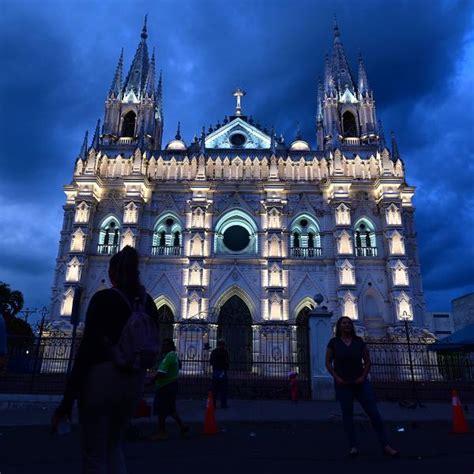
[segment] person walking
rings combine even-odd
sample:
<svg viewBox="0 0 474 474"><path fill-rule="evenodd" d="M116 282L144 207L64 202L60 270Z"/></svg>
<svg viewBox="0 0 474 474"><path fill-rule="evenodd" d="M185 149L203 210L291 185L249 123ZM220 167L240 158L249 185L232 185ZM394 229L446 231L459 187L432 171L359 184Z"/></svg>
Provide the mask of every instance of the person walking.
<svg viewBox="0 0 474 474"><path fill-rule="evenodd" d="M326 368L334 379L336 397L340 404L342 413L343 424L349 444L349 453L350 457L356 457L358 453L353 417L354 399L358 401L370 419L382 448L384 454L391 457L399 457L400 453L389 445L382 420L377 407L374 393L371 385L367 377L370 371L370 356L366 345L362 338L356 336L352 320L345 316L338 319L336 326L336 335L328 343L326 354Z"/></svg>
<svg viewBox="0 0 474 474"><path fill-rule="evenodd" d="M182 435L187 434L189 430L188 426L184 424L177 412L176 403L176 397L178 389L178 380L180 364L176 351L176 347L172 339L167 338L162 341L162 351L164 358L159 364L154 380L156 384L156 389L154 403L154 414L158 415L158 433L148 438L152 441L167 440L166 425L166 420L169 416L175 420L179 427Z"/></svg>
<svg viewBox="0 0 474 474"><path fill-rule="evenodd" d="M127 246L111 258L109 266L109 275L113 288L98 291L92 296L87 310L83 337L61 402L54 414L51 422L53 431L57 431L61 421L67 418L71 419L71 413L75 400L78 399L78 408L82 457L82 473L86 474L106 473L123 474L127 472L122 451L122 442L124 434L143 391L145 374L145 358L153 359L151 366L158 355L159 340L158 335L158 312L152 298L146 293L139 280L139 256L134 248ZM156 352L138 353L136 347L156 348ZM133 359L125 359L128 343ZM148 334L135 332L140 328L148 330ZM142 340L138 342L137 337L142 336ZM142 308L141 314L137 308Z"/></svg>
<svg viewBox="0 0 474 474"><path fill-rule="evenodd" d="M216 407L218 397L220 397L221 408L228 408L227 400L228 390L228 372L230 364L230 359L229 354L225 346L225 341L220 339L217 343L217 347L211 352L210 360L210 364L212 368L212 389L214 405Z"/></svg>

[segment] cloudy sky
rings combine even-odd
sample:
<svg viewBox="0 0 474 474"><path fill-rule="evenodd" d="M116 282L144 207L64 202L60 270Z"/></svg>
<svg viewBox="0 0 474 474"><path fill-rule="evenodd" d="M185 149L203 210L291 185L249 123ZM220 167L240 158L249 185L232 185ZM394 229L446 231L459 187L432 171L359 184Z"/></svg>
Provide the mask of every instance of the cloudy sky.
<svg viewBox="0 0 474 474"><path fill-rule="evenodd" d="M164 77L165 143L174 136L178 119L182 123L182 135L188 143L203 125L209 126L233 111L234 99L230 93L237 85L247 90L243 110L292 139L299 121L304 135L314 145L314 127L316 80L323 72L324 54L331 50L333 17L336 13L346 52L355 73L357 54L361 50L387 136L394 129L407 170L408 183L417 187L416 216L424 286L428 310L449 310L451 299L474 290L474 218L474 157L473 153L474 107L474 1L436 0L325 0L232 0L146 1L2 0L0 22L0 130L4 131L0 154L0 278L25 294L27 307L48 305L65 198L61 186L71 181L73 167L86 129L92 131L97 118L102 118L104 102L122 46L128 68L138 43L144 15L148 14L149 48L156 47L157 64Z"/></svg>

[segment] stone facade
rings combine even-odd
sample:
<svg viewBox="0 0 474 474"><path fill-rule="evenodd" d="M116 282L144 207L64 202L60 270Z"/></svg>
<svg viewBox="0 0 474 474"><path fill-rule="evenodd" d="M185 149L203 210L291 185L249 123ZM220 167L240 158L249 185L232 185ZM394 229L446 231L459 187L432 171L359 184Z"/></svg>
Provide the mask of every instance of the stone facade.
<svg viewBox="0 0 474 474"><path fill-rule="evenodd" d="M163 124L161 78L155 87L155 57L148 58L146 25L128 76L122 81L123 62L121 57L106 101L104 127L98 125L90 146L86 137L75 165L72 183L65 186L66 200L52 298L52 319L67 321L76 311L83 321L88 300L99 289L108 287L107 267L110 255L125 245L135 246L141 255L141 280L160 308L166 306L177 320L192 318L212 319L232 296L238 296L248 308L254 321L295 321L301 312L315 306L313 295L323 294L325 304L335 317L350 316L371 335L382 336L403 317L423 325L424 303L414 223L413 188L406 183L405 169L394 139L389 150L380 123L376 123L374 98L361 58L357 85L352 79L337 26L334 33L334 50L326 65L324 80L320 85L315 131L317 146L314 150L300 134L287 143L283 137L264 128L243 113L243 90L236 90L237 105L234 113L187 145L178 130L176 138L162 148Z"/></svg>

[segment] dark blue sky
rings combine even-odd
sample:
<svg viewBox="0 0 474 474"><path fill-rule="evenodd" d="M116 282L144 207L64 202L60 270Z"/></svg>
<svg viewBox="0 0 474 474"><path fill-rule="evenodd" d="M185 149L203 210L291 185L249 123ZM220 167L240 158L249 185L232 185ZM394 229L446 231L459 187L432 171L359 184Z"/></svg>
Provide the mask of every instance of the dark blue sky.
<svg viewBox="0 0 474 474"><path fill-rule="evenodd" d="M430 310L449 310L451 299L474 290L474 197L474 157L473 153L474 109L474 5L472 1L413 0L305 1L301 0L233 1L144 1L2 0L0 22L0 87L2 144L0 155L0 278L25 294L27 307L48 305L65 198L62 185L71 181L73 166L86 128L92 131L98 117L102 118L105 95L109 88L122 45L127 69L139 40L144 13L148 13L149 48L156 47L158 69L163 69L164 85L165 143L174 136L178 119L181 123L183 137L188 143L203 125L209 126L233 111L234 100L231 93L237 85L245 89L244 111L292 139L299 121L304 136L315 145L314 121L317 77L323 73L324 54L331 50L333 14L337 17L347 55L355 74L358 50L362 52L387 137L393 128L406 166L408 183L417 187L416 218L426 300Z"/></svg>

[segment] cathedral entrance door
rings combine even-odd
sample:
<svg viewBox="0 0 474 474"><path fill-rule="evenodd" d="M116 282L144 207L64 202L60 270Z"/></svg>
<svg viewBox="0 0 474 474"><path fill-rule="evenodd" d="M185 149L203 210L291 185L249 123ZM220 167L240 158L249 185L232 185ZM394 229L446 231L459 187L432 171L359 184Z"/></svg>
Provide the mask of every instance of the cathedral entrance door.
<svg viewBox="0 0 474 474"><path fill-rule="evenodd" d="M160 330L159 334L160 342L160 348L162 345L162 341L168 338L173 339L173 334L174 316L172 311L168 305L164 304L158 309L159 321L159 328Z"/></svg>
<svg viewBox="0 0 474 474"><path fill-rule="evenodd" d="M224 340L230 356L231 367L230 368L231 372L238 371L252 371L252 317L249 308L240 297L234 295L221 307L218 318L217 338Z"/></svg>
<svg viewBox="0 0 474 474"><path fill-rule="evenodd" d="M308 359L309 343L309 326L308 315L311 309L305 306L298 314L296 320L297 351L297 358L298 364L305 365Z"/></svg>

